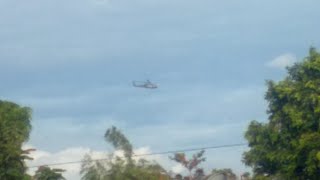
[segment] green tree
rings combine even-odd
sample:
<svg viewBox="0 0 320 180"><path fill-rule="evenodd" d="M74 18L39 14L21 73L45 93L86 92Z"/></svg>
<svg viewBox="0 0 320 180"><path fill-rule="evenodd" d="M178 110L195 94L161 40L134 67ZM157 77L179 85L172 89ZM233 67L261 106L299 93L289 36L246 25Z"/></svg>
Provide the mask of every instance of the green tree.
<svg viewBox="0 0 320 180"><path fill-rule="evenodd" d="M182 180L183 178L181 174L177 174L174 179L175 180Z"/></svg>
<svg viewBox="0 0 320 180"><path fill-rule="evenodd" d="M268 90L266 94L266 99L269 103L268 113L269 117L268 123L261 123L256 121L252 121L248 128L245 136L249 143L250 150L244 153L244 163L253 168L255 179L272 179L313 180L319 179L320 175L320 81L320 54L313 48L311 48L308 56L301 62L297 63L293 66L288 68L288 76L283 80L279 82L268 81Z"/></svg>
<svg viewBox="0 0 320 180"><path fill-rule="evenodd" d="M29 151L22 150L22 144L28 140L31 129L31 123L30 125L31 116L31 112L30 108L26 107L22 107L14 103L0 100L0 180L22 179L27 178L26 173L25 175L26 167L24 161L26 159L30 159L27 155Z"/></svg>
<svg viewBox="0 0 320 180"><path fill-rule="evenodd" d="M186 153L177 153L172 157L168 157L172 160L177 162L183 166L188 170L189 174L189 179L193 179L193 170L196 169L201 162L205 161L205 158L203 156L205 151L203 150L193 155L191 159L188 160L185 154Z"/></svg>
<svg viewBox="0 0 320 180"><path fill-rule="evenodd" d="M212 174L221 174L225 175L225 177L229 180L235 180L237 178L236 175L232 170L233 169L227 168L223 169L214 169L212 170Z"/></svg>
<svg viewBox="0 0 320 180"><path fill-rule="evenodd" d="M65 180L65 179L62 175L62 173L66 170L60 169L51 169L50 167L46 166L43 166L39 167L35 174L34 179L37 180Z"/></svg>
<svg viewBox="0 0 320 180"><path fill-rule="evenodd" d="M125 157L129 164L133 162L132 161L133 149L131 144L124 134L115 127L114 126L112 127L106 131L105 136L104 136L106 141L113 145L113 146L116 150L120 150L124 151L124 153Z"/></svg>
<svg viewBox="0 0 320 180"><path fill-rule="evenodd" d="M150 162L144 159L134 160L133 155L133 149L130 141L126 138L124 134L115 127L112 127L106 131L105 136L105 140L113 146L117 150L123 151L124 155L124 158L119 157L114 154L111 154L106 157L106 159L97 161L93 159L90 155L86 155L83 163L81 169L82 180L158 180L161 176L163 180L167 180L166 172L160 165L155 162Z"/></svg>
<svg viewBox="0 0 320 180"><path fill-rule="evenodd" d="M194 176L193 175L194 180L204 180L205 178L205 174L203 169L200 168L196 170Z"/></svg>
<svg viewBox="0 0 320 180"><path fill-rule="evenodd" d="M241 180L250 180L251 178L250 177L250 173L248 172L246 172L241 175Z"/></svg>

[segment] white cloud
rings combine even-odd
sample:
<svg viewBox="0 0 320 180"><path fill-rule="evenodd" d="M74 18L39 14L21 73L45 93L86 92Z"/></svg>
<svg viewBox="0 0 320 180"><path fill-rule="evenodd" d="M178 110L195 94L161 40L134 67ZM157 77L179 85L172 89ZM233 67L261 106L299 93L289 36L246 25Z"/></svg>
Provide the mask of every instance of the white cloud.
<svg viewBox="0 0 320 180"><path fill-rule="evenodd" d="M271 61L266 64L269 67L282 69L292 65L297 61L297 57L294 54L288 53L281 55L275 58Z"/></svg>
<svg viewBox="0 0 320 180"><path fill-rule="evenodd" d="M180 164L178 164L176 165L172 168L172 171L175 173L181 173L185 171L185 168Z"/></svg>
<svg viewBox="0 0 320 180"><path fill-rule="evenodd" d="M97 151L93 151L88 148L79 147L77 148L70 148L57 152L54 153L41 150L37 149L34 153L33 151L30 156L34 158L34 160L30 161L27 162L27 166L30 167L42 165L58 163L65 162L72 162L82 160L85 154L90 153L92 154L94 158L103 158L105 154L104 152ZM74 163L76 164L71 164L54 166L54 168L60 168L66 170L66 171L63 175L69 180L76 180L80 179L80 175L79 173L81 164ZM34 174L36 168L32 168L29 170L29 174ZM26 148L32 146L28 145L27 144Z"/></svg>

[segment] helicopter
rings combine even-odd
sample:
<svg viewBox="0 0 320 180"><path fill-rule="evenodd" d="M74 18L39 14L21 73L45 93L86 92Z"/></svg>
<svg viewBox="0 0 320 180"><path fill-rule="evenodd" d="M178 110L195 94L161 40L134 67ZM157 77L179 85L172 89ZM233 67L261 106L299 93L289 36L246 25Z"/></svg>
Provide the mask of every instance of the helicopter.
<svg viewBox="0 0 320 180"><path fill-rule="evenodd" d="M151 80L148 80L144 82L138 81L133 81L133 85L134 87L143 88L150 89L154 89L158 88L158 86L150 81Z"/></svg>

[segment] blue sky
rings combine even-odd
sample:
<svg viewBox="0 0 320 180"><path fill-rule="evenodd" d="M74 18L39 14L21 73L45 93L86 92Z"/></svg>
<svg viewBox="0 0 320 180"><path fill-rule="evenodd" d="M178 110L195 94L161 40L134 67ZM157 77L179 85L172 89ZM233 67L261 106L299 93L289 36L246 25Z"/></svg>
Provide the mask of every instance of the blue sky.
<svg viewBox="0 0 320 180"><path fill-rule="evenodd" d="M187 0L57 0L53 1L45 0L20 1L16 0L0 0L0 98L17 102L33 109L33 130L29 144L44 152L57 153L76 148L87 148L93 151L112 150L103 140L104 131L112 125L119 126L130 139L136 148L147 147L153 152L187 148L245 142L243 135L247 125L253 119L265 122L267 104L264 100L265 84L266 79L280 80L285 74L285 66L304 58L310 46L320 47L319 1L313 0L260 1L248 0L243 1ZM245 170L241 162L241 155L246 148L235 148L207 151L208 161L203 165L208 168L230 167L239 172ZM130 81L149 79L159 84L159 89L153 91L133 88ZM170 162L165 162L168 170Z"/></svg>

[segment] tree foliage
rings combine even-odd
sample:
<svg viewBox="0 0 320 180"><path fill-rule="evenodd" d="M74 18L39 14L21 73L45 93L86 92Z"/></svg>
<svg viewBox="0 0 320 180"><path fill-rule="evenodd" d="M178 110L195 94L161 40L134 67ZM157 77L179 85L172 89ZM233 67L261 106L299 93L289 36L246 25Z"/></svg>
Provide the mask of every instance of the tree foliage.
<svg viewBox="0 0 320 180"><path fill-rule="evenodd" d="M133 149L131 144L124 134L115 127L114 126L112 127L106 131L105 136L105 140L111 144L112 144L115 149L118 150L123 150L126 159L130 164L132 160Z"/></svg>
<svg viewBox="0 0 320 180"><path fill-rule="evenodd" d="M0 100L0 179L6 180L17 179L22 179L26 178L25 173L26 169L24 161L26 159L30 159L27 155L29 152L29 150L22 150L22 144L28 140L31 129L31 123L30 125L31 116L31 112L30 108L26 107L22 107L14 103Z"/></svg>
<svg viewBox="0 0 320 180"><path fill-rule="evenodd" d="M206 176L205 175L204 170L202 168L198 168L195 172L193 178L195 180L204 180Z"/></svg>
<svg viewBox="0 0 320 180"><path fill-rule="evenodd" d="M206 160L205 159L203 156L205 151L203 150L193 155L191 159L188 160L185 154L186 153L177 153L172 157L168 157L172 160L175 161L183 166L188 170L189 174L189 179L193 179L192 171L197 168L200 163Z"/></svg>
<svg viewBox="0 0 320 180"><path fill-rule="evenodd" d="M227 168L223 169L214 169L212 170L212 174L221 174L225 175L225 177L229 180L235 180L237 179L236 174L231 170L233 169Z"/></svg>
<svg viewBox="0 0 320 180"><path fill-rule="evenodd" d="M113 146L117 150L121 150L124 154L124 158L111 154L106 157L106 159L98 161L94 161L90 155L86 155L84 159L84 163L82 165L81 172L82 176L82 180L157 180L161 177L163 180L167 180L168 178L164 169L160 165L155 162L151 162L144 159L135 160L133 157L133 149L130 141L126 138L124 134L115 127L111 127L111 128L107 130L105 136L105 140Z"/></svg>
<svg viewBox="0 0 320 180"><path fill-rule="evenodd" d="M62 173L66 170L60 169L51 169L50 167L46 166L43 166L39 167L35 174L34 179L37 180L65 180L65 179L62 175Z"/></svg>
<svg viewBox="0 0 320 180"><path fill-rule="evenodd" d="M242 180L250 180L251 178L251 176L249 172L246 172L241 175Z"/></svg>
<svg viewBox="0 0 320 180"><path fill-rule="evenodd" d="M268 89L266 95L266 99L269 103L268 112L270 120L266 123L262 123L255 121L251 122L245 135L249 143L250 150L244 153L244 160L245 164L252 167L257 179L263 179L271 177L281 179L299 180L316 179L320 178L320 83L320 54L313 48L311 48L308 56L303 61L296 64L288 69L288 76L283 80L279 82L267 81Z"/></svg>

